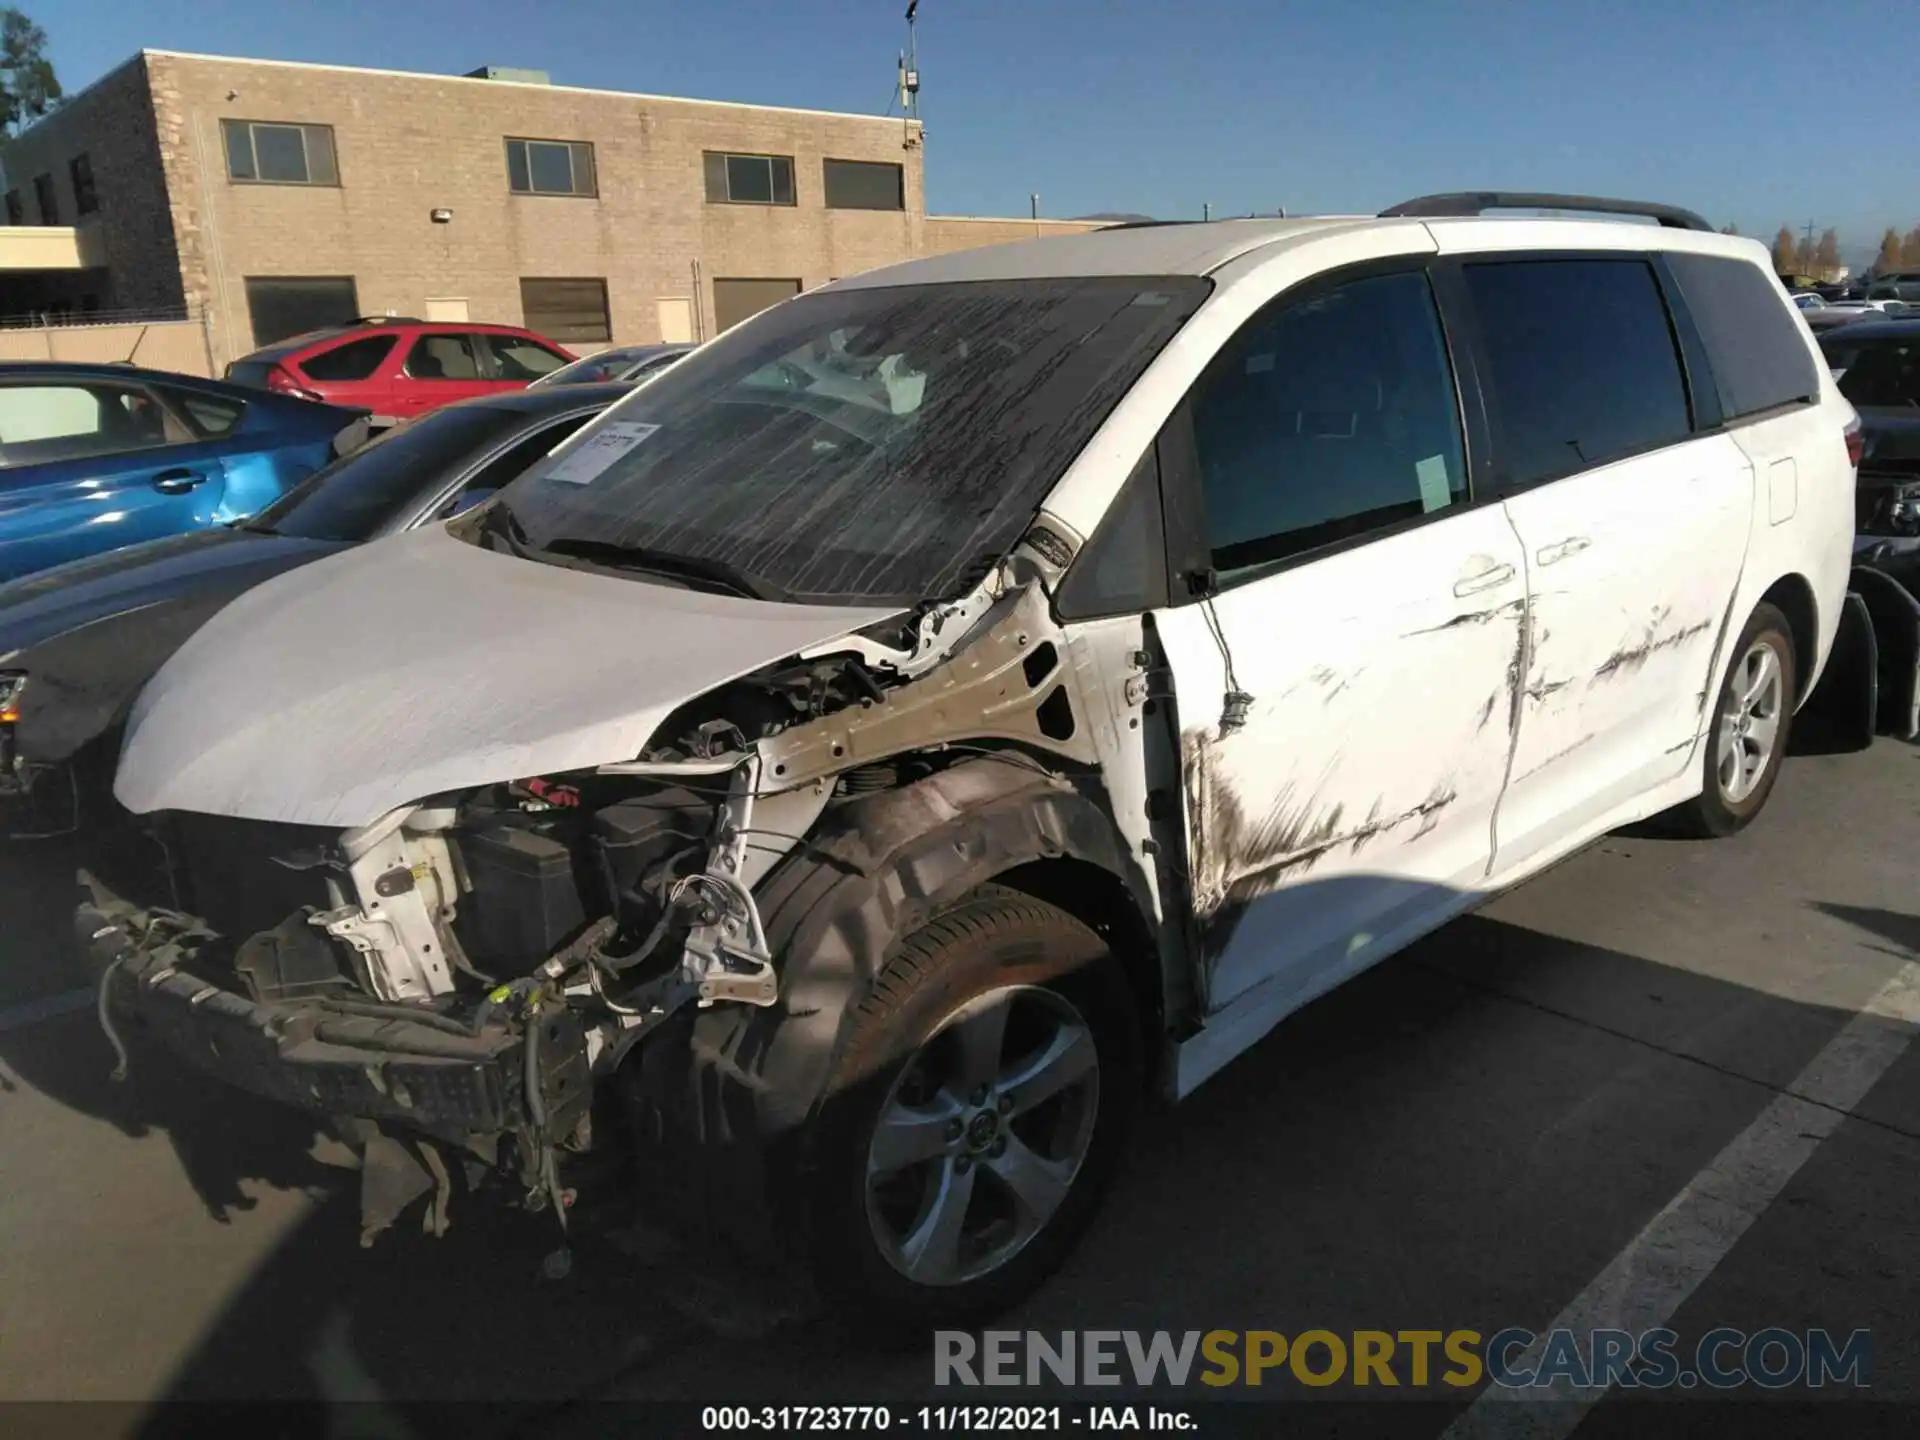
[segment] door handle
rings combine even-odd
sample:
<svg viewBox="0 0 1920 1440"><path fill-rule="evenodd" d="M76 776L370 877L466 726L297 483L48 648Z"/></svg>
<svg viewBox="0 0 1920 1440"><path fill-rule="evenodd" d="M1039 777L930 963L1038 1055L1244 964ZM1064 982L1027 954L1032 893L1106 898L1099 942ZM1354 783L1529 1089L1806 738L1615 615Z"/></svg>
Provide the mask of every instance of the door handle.
<svg viewBox="0 0 1920 1440"><path fill-rule="evenodd" d="M1464 597L1498 587L1513 579L1516 573L1513 565L1501 563L1460 580L1453 586L1453 593L1458 597Z"/></svg>
<svg viewBox="0 0 1920 1440"><path fill-rule="evenodd" d="M203 483L206 477L202 474L183 467L160 472L154 476L151 482L152 488L164 494L182 494Z"/></svg>
<svg viewBox="0 0 1920 1440"><path fill-rule="evenodd" d="M1544 547L1536 553L1536 562L1544 566L1552 564L1581 552L1590 547L1591 538L1583 536L1573 536L1555 544Z"/></svg>

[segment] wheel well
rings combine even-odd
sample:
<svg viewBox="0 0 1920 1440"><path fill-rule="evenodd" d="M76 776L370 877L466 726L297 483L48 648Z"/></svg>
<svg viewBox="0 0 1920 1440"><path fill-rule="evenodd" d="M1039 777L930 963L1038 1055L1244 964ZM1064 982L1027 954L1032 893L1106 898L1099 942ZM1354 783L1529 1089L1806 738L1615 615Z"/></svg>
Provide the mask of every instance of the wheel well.
<svg viewBox="0 0 1920 1440"><path fill-rule="evenodd" d="M1794 646L1797 690L1796 704L1808 695L1817 645L1817 611L1811 585L1799 574L1788 574L1775 581L1761 598L1761 602L1773 604L1786 617Z"/></svg>
<svg viewBox="0 0 1920 1440"><path fill-rule="evenodd" d="M1124 881L1096 864L1065 857L1028 862L993 876L993 883L1004 885L1064 910L1101 936L1124 971L1135 994L1142 1025L1142 1044L1150 1082L1163 1050L1165 1004L1158 951L1147 917L1142 916Z"/></svg>

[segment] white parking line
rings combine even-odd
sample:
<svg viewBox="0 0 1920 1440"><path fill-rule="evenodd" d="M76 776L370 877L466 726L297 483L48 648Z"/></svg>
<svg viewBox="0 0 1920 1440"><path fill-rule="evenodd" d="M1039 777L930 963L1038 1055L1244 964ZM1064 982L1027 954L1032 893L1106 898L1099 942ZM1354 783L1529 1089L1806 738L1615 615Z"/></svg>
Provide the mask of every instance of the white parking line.
<svg viewBox="0 0 1920 1440"><path fill-rule="evenodd" d="M1920 963L1909 962L1833 1038L1755 1120L1682 1189L1547 1328L1585 1332L1615 1327L1635 1334L1665 1326L1824 1141L1907 1050L1920 1024ZM1489 1385L1443 1433L1444 1440L1564 1440L1610 1387L1556 1383L1514 1391ZM1537 1366L1546 1342L1538 1340L1520 1356L1508 1359L1512 1368Z"/></svg>
<svg viewBox="0 0 1920 1440"><path fill-rule="evenodd" d="M90 989L78 989L53 995L0 1010L0 1033L5 1033L90 1007L95 1003L95 992Z"/></svg>

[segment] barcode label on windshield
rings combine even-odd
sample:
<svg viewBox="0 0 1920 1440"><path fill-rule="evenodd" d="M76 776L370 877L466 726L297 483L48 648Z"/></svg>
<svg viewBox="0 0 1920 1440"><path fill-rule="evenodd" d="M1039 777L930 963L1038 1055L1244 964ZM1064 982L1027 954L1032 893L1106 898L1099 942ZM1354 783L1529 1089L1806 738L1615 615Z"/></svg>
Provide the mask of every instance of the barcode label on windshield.
<svg viewBox="0 0 1920 1440"><path fill-rule="evenodd" d="M650 437L661 427L657 424L638 422L613 422L602 426L571 449L543 478L570 484L589 484L616 461Z"/></svg>

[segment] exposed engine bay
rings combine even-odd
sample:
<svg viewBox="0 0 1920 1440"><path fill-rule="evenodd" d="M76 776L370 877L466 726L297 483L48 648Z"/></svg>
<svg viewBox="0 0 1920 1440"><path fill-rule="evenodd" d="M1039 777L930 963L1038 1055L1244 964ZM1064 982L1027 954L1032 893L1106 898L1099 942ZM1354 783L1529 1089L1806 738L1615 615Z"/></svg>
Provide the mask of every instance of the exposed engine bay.
<svg viewBox="0 0 1920 1440"><path fill-rule="evenodd" d="M700 696L673 711L635 759L428 797L350 830L172 812L153 818L173 862L170 903L140 906L83 873L94 899L79 915L80 934L102 979L102 1019L120 1049L117 1021L130 1015L183 1056L246 1088L321 1115L362 1153L363 1238L368 1242L423 1194L429 1231L444 1230L453 1172L502 1171L518 1179L530 1207L550 1206L564 1223L572 1198L559 1173L566 1156L595 1148L595 1086L687 1007L775 1005L781 984L755 890L860 801L981 760L1100 784L1090 704L1037 579L1014 585L1007 565L968 597L795 656ZM1146 687L1116 672L1115 687L1136 704Z"/></svg>

